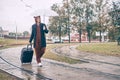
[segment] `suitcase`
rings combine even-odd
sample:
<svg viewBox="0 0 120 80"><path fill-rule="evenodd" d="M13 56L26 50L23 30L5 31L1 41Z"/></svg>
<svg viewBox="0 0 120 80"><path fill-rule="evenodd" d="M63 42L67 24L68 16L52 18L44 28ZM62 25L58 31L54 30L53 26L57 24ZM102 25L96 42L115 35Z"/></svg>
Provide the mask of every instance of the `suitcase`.
<svg viewBox="0 0 120 80"><path fill-rule="evenodd" d="M33 53L32 44L28 44L27 47L23 48L21 51L21 55L20 59L22 64L25 63L31 63L32 61Z"/></svg>

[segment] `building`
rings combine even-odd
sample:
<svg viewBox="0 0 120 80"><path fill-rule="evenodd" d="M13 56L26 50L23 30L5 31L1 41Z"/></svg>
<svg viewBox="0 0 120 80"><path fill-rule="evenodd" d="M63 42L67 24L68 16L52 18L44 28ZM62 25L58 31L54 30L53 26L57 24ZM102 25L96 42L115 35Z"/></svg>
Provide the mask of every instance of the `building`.
<svg viewBox="0 0 120 80"><path fill-rule="evenodd" d="M5 35L9 35L9 31L1 29L3 28L1 26L0 29L0 38L4 38Z"/></svg>
<svg viewBox="0 0 120 80"><path fill-rule="evenodd" d="M73 33L75 34L71 34L71 41L79 42L80 40L80 38L79 33ZM87 37L87 33L83 34L81 36L81 41L88 41Z"/></svg>
<svg viewBox="0 0 120 80"><path fill-rule="evenodd" d="M77 30L78 29L75 29L71 31L71 41L79 42L80 40L80 36ZM81 35L81 41L85 41L84 42L88 41L87 33L84 29Z"/></svg>

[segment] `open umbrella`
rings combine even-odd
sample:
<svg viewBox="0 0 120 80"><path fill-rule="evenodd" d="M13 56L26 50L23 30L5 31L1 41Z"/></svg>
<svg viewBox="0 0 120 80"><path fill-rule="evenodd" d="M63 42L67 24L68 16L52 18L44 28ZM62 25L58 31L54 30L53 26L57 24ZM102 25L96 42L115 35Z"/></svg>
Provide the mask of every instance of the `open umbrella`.
<svg viewBox="0 0 120 80"><path fill-rule="evenodd" d="M42 19L44 23L46 23L46 19L48 23L48 18L52 16L57 16L59 15L55 12L49 9L39 9L37 10L36 10L30 14L34 17L35 16L39 16L44 17Z"/></svg>
<svg viewBox="0 0 120 80"><path fill-rule="evenodd" d="M55 12L49 9L39 9L37 10L36 10L30 15L35 16L43 16L48 17L53 16L57 16L59 15Z"/></svg>

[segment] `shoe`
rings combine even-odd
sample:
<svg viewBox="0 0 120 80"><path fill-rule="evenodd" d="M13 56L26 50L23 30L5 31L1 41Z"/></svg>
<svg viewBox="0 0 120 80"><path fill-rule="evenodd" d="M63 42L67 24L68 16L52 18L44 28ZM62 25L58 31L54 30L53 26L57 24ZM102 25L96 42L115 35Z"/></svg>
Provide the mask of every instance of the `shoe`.
<svg viewBox="0 0 120 80"><path fill-rule="evenodd" d="M42 67L42 64L40 63L37 64L39 65L37 66Z"/></svg>

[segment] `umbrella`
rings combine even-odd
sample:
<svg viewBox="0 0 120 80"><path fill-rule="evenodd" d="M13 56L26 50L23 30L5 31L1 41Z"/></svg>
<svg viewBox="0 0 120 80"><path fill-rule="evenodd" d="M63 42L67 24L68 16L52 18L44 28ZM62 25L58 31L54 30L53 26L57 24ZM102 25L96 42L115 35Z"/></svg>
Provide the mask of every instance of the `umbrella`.
<svg viewBox="0 0 120 80"><path fill-rule="evenodd" d="M48 17L53 16L57 16L59 15L55 12L49 9L39 9L37 10L36 10L30 15L35 16L44 16Z"/></svg>

